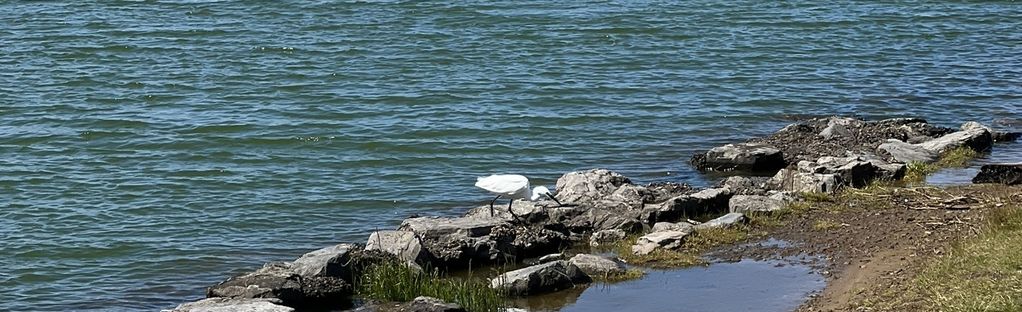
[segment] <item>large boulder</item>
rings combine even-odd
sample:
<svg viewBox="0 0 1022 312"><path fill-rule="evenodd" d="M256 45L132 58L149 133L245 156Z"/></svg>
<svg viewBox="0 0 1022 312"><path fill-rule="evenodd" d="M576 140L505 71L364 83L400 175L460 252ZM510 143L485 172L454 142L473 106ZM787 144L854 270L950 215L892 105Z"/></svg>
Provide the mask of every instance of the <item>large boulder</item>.
<svg viewBox="0 0 1022 312"><path fill-rule="evenodd" d="M903 164L896 163L894 164L888 163L878 158L868 156L830 157L822 157L814 162L803 161L798 163L798 168L800 172L819 174L836 174L841 176L841 181L854 187L863 187L875 180L898 180L904 177L907 167Z"/></svg>
<svg viewBox="0 0 1022 312"><path fill-rule="evenodd" d="M281 303L291 307L317 305L331 302L335 302L348 296L352 293L351 285L339 277L321 276L304 276L294 271L289 263L270 263L257 271L233 277L207 289L207 297L213 298L217 297L237 299L270 298L279 299Z"/></svg>
<svg viewBox="0 0 1022 312"><path fill-rule="evenodd" d="M631 248L632 252L637 255L644 255L649 254L659 249L670 250L675 250L681 248L686 238L691 232L672 230L667 231L653 232L638 238L636 242Z"/></svg>
<svg viewBox="0 0 1022 312"><path fill-rule="evenodd" d="M570 259L569 262L575 265L589 276L604 276L621 274L625 272L626 270L625 266L620 262L613 259L595 255L587 254L578 254Z"/></svg>
<svg viewBox="0 0 1022 312"><path fill-rule="evenodd" d="M939 159L939 154L916 144L911 144L895 139L890 139L878 146L877 151L882 154L890 155L891 160L903 163L917 162L928 163L934 162Z"/></svg>
<svg viewBox="0 0 1022 312"><path fill-rule="evenodd" d="M784 191L804 193L835 193L843 185L841 176L836 174L809 173L791 169L782 169L769 182L773 188Z"/></svg>
<svg viewBox="0 0 1022 312"><path fill-rule="evenodd" d="M974 121L970 121L963 124L960 129L964 131L968 130L977 129L982 129L987 131L991 133L992 138L994 142L1009 142L1016 141L1022 134L1018 132L1009 132L997 131L989 127Z"/></svg>
<svg viewBox="0 0 1022 312"><path fill-rule="evenodd" d="M615 192L620 186L633 184L628 178L615 172L604 169L590 169L590 170L570 172L565 174L557 180L556 185L557 192L556 197L563 203L583 203L592 202L609 196Z"/></svg>
<svg viewBox="0 0 1022 312"><path fill-rule="evenodd" d="M532 266L512 271L499 275L491 280L491 288L502 289L513 295L533 295L551 292L572 287L579 284L591 283L591 278L575 265L562 260Z"/></svg>
<svg viewBox="0 0 1022 312"><path fill-rule="evenodd" d="M409 231L415 233L423 247L431 257L431 265L444 268L456 268L465 267L473 263L478 264L500 262L506 259L520 259L552 253L568 243L568 235L562 230L555 230L542 226L513 226L504 219L474 216L455 218L416 218L406 219L399 228L400 231Z"/></svg>
<svg viewBox="0 0 1022 312"><path fill-rule="evenodd" d="M930 151L938 154L942 154L953 149L961 147L966 147L979 152L989 151L993 143L993 138L988 130L981 128L971 128L969 129L951 133L932 140L920 143L919 146Z"/></svg>
<svg viewBox="0 0 1022 312"><path fill-rule="evenodd" d="M347 277L352 275L347 265L350 259L350 252L355 249L353 245L349 244L338 244L338 245L327 247L307 253L291 263L291 270L305 277Z"/></svg>
<svg viewBox="0 0 1022 312"><path fill-rule="evenodd" d="M243 299L221 298L207 298L199 301L182 304L171 310L161 310L164 312L292 312L296 309L278 304L281 300L273 299Z"/></svg>
<svg viewBox="0 0 1022 312"><path fill-rule="evenodd" d="M972 180L973 183L997 183L1009 185L1015 185L1022 184L1022 164L994 164L992 165L986 165L982 166L979 173Z"/></svg>
<svg viewBox="0 0 1022 312"><path fill-rule="evenodd" d="M756 143L737 143L713 148L702 154L695 155L691 161L696 168L702 171L719 171L724 172L737 171L759 173L772 173L786 166L782 151L768 144Z"/></svg>
<svg viewBox="0 0 1022 312"><path fill-rule="evenodd" d="M653 219L651 223L676 221L684 217L698 216L713 213L727 212L728 208L728 202L733 195L732 191L728 188L710 188L691 194L678 196L658 205L655 209Z"/></svg>
<svg viewBox="0 0 1022 312"><path fill-rule="evenodd" d="M787 203L783 200L767 196L755 195L734 195L729 202L730 212L753 213L768 213L784 209L786 207Z"/></svg>
<svg viewBox="0 0 1022 312"><path fill-rule="evenodd" d="M744 214L736 212L732 212L725 215L695 226L694 228L698 231L701 230L717 228L724 228L744 224L748 222L749 220Z"/></svg>
<svg viewBox="0 0 1022 312"><path fill-rule="evenodd" d="M401 261L419 264L428 264L431 259L431 256L422 245L422 243L416 234L410 231L376 231L371 234L366 243L365 250L370 251L377 250L394 255Z"/></svg>

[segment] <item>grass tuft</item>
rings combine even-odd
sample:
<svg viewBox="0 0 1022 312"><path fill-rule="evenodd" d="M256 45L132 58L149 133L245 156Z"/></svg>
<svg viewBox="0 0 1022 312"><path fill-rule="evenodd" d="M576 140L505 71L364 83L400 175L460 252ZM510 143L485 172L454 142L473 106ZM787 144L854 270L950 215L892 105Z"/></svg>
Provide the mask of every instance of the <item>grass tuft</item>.
<svg viewBox="0 0 1022 312"><path fill-rule="evenodd" d="M632 268L620 273L591 276L594 280L607 283L614 283L638 279L642 277L646 274L645 271L638 269Z"/></svg>
<svg viewBox="0 0 1022 312"><path fill-rule="evenodd" d="M507 295L501 291L492 288L485 280L469 278L461 279L441 277L437 271L423 272L395 262L387 262L371 266L357 281L356 286L357 294L368 299L387 301L408 302L419 296L425 296L434 297L449 302L457 303L470 312L494 312L502 310L507 304Z"/></svg>
<svg viewBox="0 0 1022 312"><path fill-rule="evenodd" d="M837 222L829 220L818 220L813 224L813 229L820 231L825 231L841 227L841 224Z"/></svg>
<svg viewBox="0 0 1022 312"><path fill-rule="evenodd" d="M833 196L827 193L817 192L805 192L801 194L803 199L809 202L819 203L820 202L832 202L835 200Z"/></svg>
<svg viewBox="0 0 1022 312"><path fill-rule="evenodd" d="M940 159L933 163L911 162L907 164L906 173L903 180L909 182L921 182L925 181L926 177L944 168L964 167L968 165L970 161L978 156L978 152L968 147L960 147L948 151L941 155Z"/></svg>

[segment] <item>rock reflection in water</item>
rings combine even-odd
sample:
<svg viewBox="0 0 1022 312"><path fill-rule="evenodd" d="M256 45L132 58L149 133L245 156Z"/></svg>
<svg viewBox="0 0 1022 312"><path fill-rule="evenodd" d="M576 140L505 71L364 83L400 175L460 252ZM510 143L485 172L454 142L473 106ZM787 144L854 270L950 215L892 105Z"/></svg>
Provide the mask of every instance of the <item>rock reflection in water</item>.
<svg viewBox="0 0 1022 312"><path fill-rule="evenodd" d="M613 284L597 284L585 289L579 288L542 296L518 300L517 305L532 311L585 311L590 312L611 311L791 311L798 307L811 293L821 290L825 285L825 279L807 266L792 264L786 261L760 261L744 260L732 263L716 263L709 266L674 270L651 270L643 279Z"/></svg>

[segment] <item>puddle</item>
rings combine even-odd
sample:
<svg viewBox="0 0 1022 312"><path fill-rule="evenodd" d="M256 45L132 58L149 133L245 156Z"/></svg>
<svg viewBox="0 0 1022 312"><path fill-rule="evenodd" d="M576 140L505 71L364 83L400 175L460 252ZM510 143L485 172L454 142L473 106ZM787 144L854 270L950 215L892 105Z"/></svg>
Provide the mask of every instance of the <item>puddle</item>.
<svg viewBox="0 0 1022 312"><path fill-rule="evenodd" d="M929 176L926 181L928 184L945 186L950 185L956 185L971 184L972 177L975 177L982 165L990 164L1018 163L1022 162L1022 143L1007 143L1003 144L995 144L990 154L984 155L972 162L969 167L963 168L953 168L943 169Z"/></svg>
<svg viewBox="0 0 1022 312"><path fill-rule="evenodd" d="M579 311L717 311L792 311L808 298L809 294L822 290L826 283L825 279L808 266L780 260L772 261L744 260L730 263L715 263L709 266L672 270L649 270L643 279L613 284L596 284L587 288L573 289L552 294L522 299L516 303L530 311L560 311L564 312Z"/></svg>

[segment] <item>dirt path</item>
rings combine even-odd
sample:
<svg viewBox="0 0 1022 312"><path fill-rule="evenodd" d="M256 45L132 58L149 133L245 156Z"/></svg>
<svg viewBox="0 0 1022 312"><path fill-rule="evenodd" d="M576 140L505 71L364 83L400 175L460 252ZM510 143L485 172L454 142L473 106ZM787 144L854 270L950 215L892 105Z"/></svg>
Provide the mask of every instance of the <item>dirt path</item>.
<svg viewBox="0 0 1022 312"><path fill-rule="evenodd" d="M753 224L754 228L765 236L790 242L790 247L736 246L717 252L715 256L726 258L776 259L799 254L819 255L826 260L815 263L819 272L828 277L828 286L804 304L798 311L858 311L893 293L904 291L926 260L944 254L954 241L977 235L987 212L1004 204L1014 196L1022 199L1022 189L999 186L967 186L947 188L911 188L877 187L865 190L854 190L792 209L794 213L776 221ZM895 311L915 311L923 309L916 302L907 302L895 307Z"/></svg>

